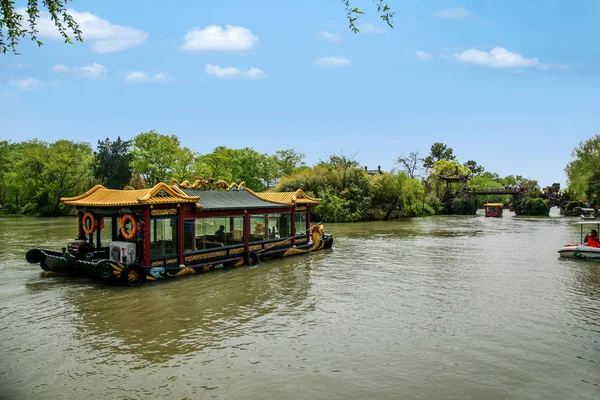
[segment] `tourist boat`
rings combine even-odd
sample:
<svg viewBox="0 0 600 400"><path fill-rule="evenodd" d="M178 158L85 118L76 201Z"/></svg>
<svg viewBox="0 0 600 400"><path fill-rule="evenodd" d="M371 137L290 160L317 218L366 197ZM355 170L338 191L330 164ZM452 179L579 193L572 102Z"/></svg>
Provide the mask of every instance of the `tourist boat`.
<svg viewBox="0 0 600 400"><path fill-rule="evenodd" d="M574 243L565 244L558 252L561 258L573 258L600 262L600 248L587 246L584 242L588 229L592 229L600 230L600 222L582 221L576 223L581 226L580 237L580 244Z"/></svg>
<svg viewBox="0 0 600 400"><path fill-rule="evenodd" d="M487 203L483 205L485 210L485 217L501 217L503 212L503 203Z"/></svg>
<svg viewBox="0 0 600 400"><path fill-rule="evenodd" d="M593 208L580 208L581 213L580 216L581 219L588 220L594 219L596 218L594 214L595 211L597 211Z"/></svg>
<svg viewBox="0 0 600 400"><path fill-rule="evenodd" d="M83 276L107 283L128 286L233 266L251 265L266 259L302 254L332 247L333 235L324 233L323 224L310 224L310 210L321 200L309 196L300 189L294 192L254 192L242 183L229 185L223 181L199 179L192 184L188 181L178 182L172 178L170 184L160 183L150 189L134 190L114 190L98 185L79 196L61 199L62 204L76 206L78 216L78 238L70 242L60 252L34 248L27 251L26 258L29 263L39 263L42 269L68 275Z"/></svg>

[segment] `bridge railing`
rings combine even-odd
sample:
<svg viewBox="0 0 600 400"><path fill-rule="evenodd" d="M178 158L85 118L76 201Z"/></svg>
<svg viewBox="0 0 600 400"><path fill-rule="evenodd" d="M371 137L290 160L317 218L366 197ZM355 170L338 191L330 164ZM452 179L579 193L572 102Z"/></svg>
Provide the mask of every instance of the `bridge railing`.
<svg viewBox="0 0 600 400"><path fill-rule="evenodd" d="M477 194L512 194L521 193L527 191L528 189L524 187L517 187L513 188L486 188L482 189L472 188L466 188L464 189L473 192Z"/></svg>

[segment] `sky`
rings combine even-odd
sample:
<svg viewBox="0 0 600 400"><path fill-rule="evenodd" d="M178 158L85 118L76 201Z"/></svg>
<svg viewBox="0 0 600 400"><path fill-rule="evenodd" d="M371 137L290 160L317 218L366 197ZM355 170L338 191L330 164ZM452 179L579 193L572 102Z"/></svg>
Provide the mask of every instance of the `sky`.
<svg viewBox="0 0 600 400"><path fill-rule="evenodd" d="M344 8L339 0L236 0L167 2L152 0L74 0L68 4L83 33L84 43L65 44L45 15L38 25L42 48L26 39L19 44L20 55L0 54L0 140L22 141L36 138L50 142L60 139L88 142L95 147L99 139L128 139L150 130L179 137L183 145L199 153L209 153L219 145L235 148L251 147L265 153L290 148L305 154L309 166L334 154L349 156L370 169L380 167L386 171L398 168L397 157L417 151L426 156L432 144L439 141L452 148L459 161L475 160L488 171L537 179L541 186L566 182L564 170L576 145L600 133L600 2L593 0L512 0L386 1L395 13L393 29L380 22L372 0L354 0L352 5L366 12L357 22L359 34L350 32Z"/></svg>

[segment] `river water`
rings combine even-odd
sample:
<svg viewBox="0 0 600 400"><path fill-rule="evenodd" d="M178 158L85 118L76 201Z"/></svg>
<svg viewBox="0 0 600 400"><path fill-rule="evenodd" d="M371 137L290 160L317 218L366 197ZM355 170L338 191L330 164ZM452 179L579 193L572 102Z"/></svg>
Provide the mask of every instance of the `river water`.
<svg viewBox="0 0 600 400"><path fill-rule="evenodd" d="M399 221L325 225L326 231L335 234L334 249L263 263L257 266L193 276L131 288L109 287L78 278L49 276L23 258L28 247L40 247L59 250L76 232L76 218L42 219L0 216L0 399L192 399L207 398L240 399L600 399L600 264L559 259L557 251L564 243L578 240L577 219L561 217L553 211L548 218L516 217L509 211L500 219L477 216L439 216Z"/></svg>

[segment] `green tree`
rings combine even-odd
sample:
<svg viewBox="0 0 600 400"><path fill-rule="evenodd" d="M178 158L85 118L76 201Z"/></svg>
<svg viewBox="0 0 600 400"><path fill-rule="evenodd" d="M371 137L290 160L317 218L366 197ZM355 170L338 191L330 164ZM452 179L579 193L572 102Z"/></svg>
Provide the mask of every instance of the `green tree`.
<svg viewBox="0 0 600 400"><path fill-rule="evenodd" d="M195 161L197 154L187 147L177 149L176 156L172 169L171 173L171 177L175 177L178 181L189 180L193 180L194 175L193 173L195 165Z"/></svg>
<svg viewBox="0 0 600 400"><path fill-rule="evenodd" d="M508 185L500 178L498 174L486 171L478 175L474 176L470 179L470 186L477 190L486 189L504 189ZM506 204L510 203L510 195L505 195L496 194L494 195L477 196L477 205L480 207L489 202L496 203L500 202Z"/></svg>
<svg viewBox="0 0 600 400"><path fill-rule="evenodd" d="M230 149L224 146L219 146L213 150L213 152L199 156L196 158L194 170L196 175L208 178L221 179L231 183L233 177L232 172L231 162L233 155Z"/></svg>
<svg viewBox="0 0 600 400"><path fill-rule="evenodd" d="M275 191L294 191L301 188L310 195L320 197L324 188L337 188L342 184L334 170L327 166L320 164L311 168L303 169L292 175L282 177L280 181L275 187Z"/></svg>
<svg viewBox="0 0 600 400"><path fill-rule="evenodd" d="M479 165L476 161L472 160L470 160L463 164L465 166L470 169L472 174L475 176L481 175L485 170L483 166Z"/></svg>
<svg viewBox="0 0 600 400"><path fill-rule="evenodd" d="M440 159L434 163L428 179L432 187L436 188L437 196L441 198L444 195L449 191L460 189L469 183L469 181L454 183L447 183L442 177L452 176L457 173L462 176L469 176L470 172L469 168L459 163L460 162L444 159ZM443 184L447 184L446 192L441 190Z"/></svg>
<svg viewBox="0 0 600 400"><path fill-rule="evenodd" d="M387 220L391 218L394 212L398 212L398 216L415 216L422 213L424 205L424 188L419 179L413 178L403 171L397 173L393 172L376 175L372 177L372 184L373 192L371 209L376 210L381 209L383 212L382 219Z"/></svg>
<svg viewBox="0 0 600 400"><path fill-rule="evenodd" d="M277 150L275 153L275 161L277 168L277 172L278 176L290 175L296 172L301 168L306 166L303 160L305 158L305 154L296 152L292 149L288 149L284 150Z"/></svg>
<svg viewBox="0 0 600 400"><path fill-rule="evenodd" d="M7 191L11 202L9 211L15 213L22 212L26 205L32 205L35 200L37 193L44 181L43 179L47 154L48 143L37 140L32 140L25 142L17 143L11 146L11 152L9 162L11 166L6 178ZM29 211L35 211L32 206Z"/></svg>
<svg viewBox="0 0 600 400"><path fill-rule="evenodd" d="M329 162L321 162L315 167L302 170L295 174L283 177L274 190L279 191L294 191L299 188L303 189L307 194L322 198L321 206L314 209L315 217L327 221L337 221L342 222L357 221L369 217L368 212L370 208L373 195L371 184L371 178L363 169L358 167L358 162L344 156L331 156ZM338 211L339 204L343 205L343 211Z"/></svg>
<svg viewBox="0 0 600 400"><path fill-rule="evenodd" d="M274 180L276 171L274 160L267 155L259 152L251 148L244 148L231 151L233 156L231 160L232 174L232 180L238 183L245 182L247 186L256 191L263 191L269 188L272 181Z"/></svg>
<svg viewBox="0 0 600 400"><path fill-rule="evenodd" d="M586 197L590 192L588 186L595 181L593 177L594 173L600 170L600 135L597 135L587 140L582 142L572 151L571 155L574 159L566 166L565 170L567 177L567 182L569 189L573 191L580 200L586 199Z"/></svg>
<svg viewBox="0 0 600 400"><path fill-rule="evenodd" d="M591 176L588 178L586 194L589 201L590 205L596 208L600 207L600 170L598 170L593 172Z"/></svg>
<svg viewBox="0 0 600 400"><path fill-rule="evenodd" d="M423 161L423 159L418 151L412 152L407 156L402 155L397 159L396 163L400 165L410 178L414 178L419 176L420 169L420 165Z"/></svg>
<svg viewBox="0 0 600 400"><path fill-rule="evenodd" d="M347 184L347 175L349 170L356 169L360 164L354 159L355 155L351 156L339 155L334 154L329 156L329 160L321 164L336 170L341 171L341 187L345 188Z"/></svg>
<svg viewBox="0 0 600 400"><path fill-rule="evenodd" d="M153 186L161 182L167 182L171 177L176 166L180 171L184 169L183 165L177 165L181 161L182 151L178 137L174 135L163 135L153 130L141 133L133 138L131 151L132 155L131 167L133 172L142 175L147 185Z"/></svg>
<svg viewBox="0 0 600 400"><path fill-rule="evenodd" d="M547 216L549 213L549 207L547 203L543 199L539 197L526 196L518 200L513 203L513 207L517 215L543 216Z"/></svg>
<svg viewBox="0 0 600 400"><path fill-rule="evenodd" d="M321 200L314 210L315 214L319 216L320 220L326 222L347 222L352 220L349 210L351 208L348 200L337 195L335 189L327 187L321 191Z"/></svg>
<svg viewBox="0 0 600 400"><path fill-rule="evenodd" d="M93 158L93 152L91 146L87 143L78 143L67 140L59 140L49 146L46 152L47 156L44 163L43 182L36 195L38 210L36 212L47 215L55 215L61 213L64 207L60 202L60 198L79 194L88 189L91 185Z"/></svg>
<svg viewBox="0 0 600 400"><path fill-rule="evenodd" d="M6 181L10 166L9 162L10 146L9 141L0 141L0 210L5 208L5 204L7 192L7 188Z"/></svg>
<svg viewBox="0 0 600 400"><path fill-rule="evenodd" d="M131 145L131 141L123 141L119 136L114 142L107 138L103 141L98 141L97 151L94 154L95 163L94 166L94 176L100 180L101 184L110 189L122 189L130 182L132 175L130 164L132 160L132 155L129 150Z"/></svg>
<svg viewBox="0 0 600 400"><path fill-rule="evenodd" d="M526 180L527 179L520 175L513 176L515 175L508 175L500 181L506 185L510 185L515 186L515 185L519 186L523 184Z"/></svg>
<svg viewBox="0 0 600 400"><path fill-rule="evenodd" d="M437 161L443 160L452 161L457 160L453 153L453 149L448 147L443 143L437 142L432 145L430 150L430 154L423 159L423 167L428 170L432 169Z"/></svg>
<svg viewBox="0 0 600 400"><path fill-rule="evenodd" d="M7 206L9 212L31 213L41 215L58 215L68 210L60 204L60 198L64 196L71 196L82 193L91 186L92 178L93 154L90 144L84 143L78 143L66 140L59 140L51 144L36 140L11 145L8 160L9 167L5 176L5 183Z"/></svg>
<svg viewBox="0 0 600 400"><path fill-rule="evenodd" d="M260 153L251 148L231 149L224 146L219 146L211 153L203 155L197 158L195 170L197 175L205 177L211 177L217 179L222 179L229 183L234 182L238 183L245 182L248 187L256 191L263 191L273 186L275 180L278 175L278 168L275 156L271 156L267 154Z"/></svg>
<svg viewBox="0 0 600 400"><path fill-rule="evenodd" d="M28 36L31 40L36 42L38 46L42 46L42 42L38 39L37 21L45 7L58 32L64 39L66 43L72 43L71 36L77 41L83 42L82 34L77 23L69 13L67 9L67 5L70 0L43 0L41 8L38 0L28 0L24 15L20 14L16 8L14 0L0 0L0 52L4 53L11 52L18 55L17 48L20 39ZM24 27L24 18L27 18L28 27Z"/></svg>

